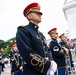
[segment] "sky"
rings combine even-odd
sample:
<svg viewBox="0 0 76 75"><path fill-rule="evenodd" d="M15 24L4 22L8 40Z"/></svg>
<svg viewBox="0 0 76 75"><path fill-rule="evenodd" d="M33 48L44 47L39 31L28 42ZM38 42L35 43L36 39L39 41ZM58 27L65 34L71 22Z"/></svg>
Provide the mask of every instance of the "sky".
<svg viewBox="0 0 76 75"><path fill-rule="evenodd" d="M64 1L66 0L0 0L0 39L5 40L5 41L16 36L17 27L21 25L27 25L28 23L27 19L24 17L23 12L24 8L29 4L32 2L38 2L40 4L41 8L41 12L43 13L42 17L42 21L39 25L39 29L45 36L47 40L50 39L50 36L47 34L49 30L55 27L57 28L58 33L62 33L67 31L68 30L68 26L64 13L62 8L64 7Z"/></svg>

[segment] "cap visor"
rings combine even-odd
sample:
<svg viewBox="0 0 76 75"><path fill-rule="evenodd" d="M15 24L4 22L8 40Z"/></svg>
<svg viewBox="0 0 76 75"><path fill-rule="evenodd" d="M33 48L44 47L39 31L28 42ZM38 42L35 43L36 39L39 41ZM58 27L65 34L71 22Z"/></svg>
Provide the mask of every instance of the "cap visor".
<svg viewBox="0 0 76 75"><path fill-rule="evenodd" d="M38 10L33 11L35 10L33 10L29 12L36 12L41 14L42 15L44 14Z"/></svg>

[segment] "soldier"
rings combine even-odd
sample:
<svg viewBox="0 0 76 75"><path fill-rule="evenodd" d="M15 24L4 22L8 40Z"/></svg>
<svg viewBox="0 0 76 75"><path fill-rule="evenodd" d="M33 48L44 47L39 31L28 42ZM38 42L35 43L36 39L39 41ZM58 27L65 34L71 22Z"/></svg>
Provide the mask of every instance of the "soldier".
<svg viewBox="0 0 76 75"><path fill-rule="evenodd" d="M59 43L60 43L60 44L63 48L68 50L69 52L69 54L66 54L66 63L67 67L66 72L68 75L71 74L71 71L74 70L74 66L72 58L72 56L69 46L67 45L68 41L64 34L64 33L60 35L59 38L61 39Z"/></svg>
<svg viewBox="0 0 76 75"><path fill-rule="evenodd" d="M49 48L52 52L53 60L57 63L58 67L58 71L54 74L57 75L65 75L65 69L66 65L65 58L65 53L68 52L63 49L62 48L59 44L57 40L58 39L58 35L57 28L54 28L52 29L47 33L50 35L51 39Z"/></svg>
<svg viewBox="0 0 76 75"><path fill-rule="evenodd" d="M23 13L25 17L26 17L29 22L29 24L23 27L22 26L18 27L17 33L16 36L16 40L19 52L21 55L24 61L24 66L23 75L32 75L30 74L35 75L47 75L45 74L49 75L47 74L51 73L49 74L52 75L54 74L50 74L53 73L55 72L57 68L57 63L56 65L55 61L53 61L49 60L49 58L47 52L48 51L47 48L46 41L44 35L38 30L39 26L38 25L41 21L42 12L40 12L40 5L37 3L35 2L30 4L24 9Z"/></svg>
<svg viewBox="0 0 76 75"><path fill-rule="evenodd" d="M5 52L4 54L3 49L4 48L0 47L0 75L1 75L1 70L2 72L4 68L4 64Z"/></svg>
<svg viewBox="0 0 76 75"><path fill-rule="evenodd" d="M22 64L23 66L22 58L19 53L17 47L16 42L13 42L10 47L11 47L12 50L11 51L9 57L10 57L11 69L11 75L22 75L22 67L23 69Z"/></svg>

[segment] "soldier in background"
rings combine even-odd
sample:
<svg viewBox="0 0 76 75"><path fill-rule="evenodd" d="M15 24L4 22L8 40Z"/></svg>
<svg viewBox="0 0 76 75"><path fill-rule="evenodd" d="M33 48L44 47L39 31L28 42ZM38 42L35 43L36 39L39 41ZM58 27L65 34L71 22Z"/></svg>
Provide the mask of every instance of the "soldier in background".
<svg viewBox="0 0 76 75"><path fill-rule="evenodd" d="M5 49L1 48L3 58L2 65L2 71L4 71L5 65L5 55L4 50Z"/></svg>
<svg viewBox="0 0 76 75"><path fill-rule="evenodd" d="M74 66L72 58L72 55L70 49L68 45L68 41L67 38L64 33L59 36L60 40L60 42L59 42L62 47L63 48L68 50L69 52L70 53L66 54L66 62L67 68L66 72L68 75L71 74L71 71L74 70Z"/></svg>
<svg viewBox="0 0 76 75"><path fill-rule="evenodd" d="M0 47L0 75L1 75L1 71L3 71L4 67L4 62L5 54L2 47Z"/></svg>
<svg viewBox="0 0 76 75"><path fill-rule="evenodd" d="M54 62L55 61L56 62L58 66L58 71L54 74L57 75L65 75L66 63L65 58L65 54L68 53L67 50L62 49L62 48L59 44L57 40L58 39L58 35L57 28L54 28L49 31L48 32L49 36L50 34L51 40L49 46L49 50L51 50Z"/></svg>
<svg viewBox="0 0 76 75"><path fill-rule="evenodd" d="M10 47L11 47L11 50L9 55L10 59L11 67L11 75L22 75L23 63L22 58L19 53L17 47L16 42L13 42Z"/></svg>

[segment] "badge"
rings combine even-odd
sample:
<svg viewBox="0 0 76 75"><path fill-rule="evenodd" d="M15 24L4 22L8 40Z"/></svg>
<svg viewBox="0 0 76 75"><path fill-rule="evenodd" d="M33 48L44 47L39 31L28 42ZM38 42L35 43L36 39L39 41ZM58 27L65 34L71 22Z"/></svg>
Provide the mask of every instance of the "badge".
<svg viewBox="0 0 76 75"><path fill-rule="evenodd" d="M55 51L59 51L59 50L58 46L54 46L53 50Z"/></svg>

